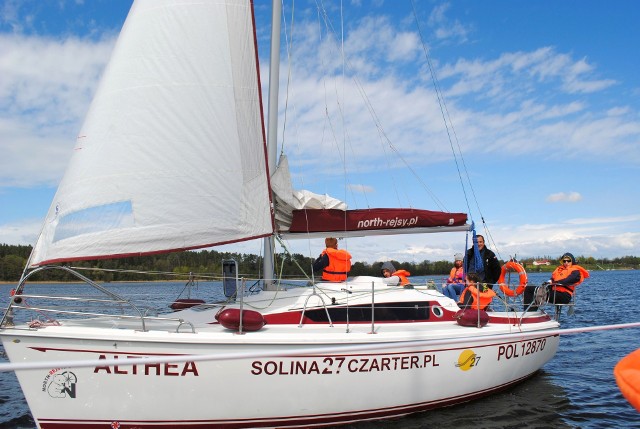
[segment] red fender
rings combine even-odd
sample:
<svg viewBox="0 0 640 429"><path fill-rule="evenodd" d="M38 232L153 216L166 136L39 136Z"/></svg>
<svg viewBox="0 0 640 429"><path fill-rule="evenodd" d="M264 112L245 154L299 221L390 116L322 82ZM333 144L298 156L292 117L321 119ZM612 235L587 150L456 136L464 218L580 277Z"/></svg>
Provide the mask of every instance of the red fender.
<svg viewBox="0 0 640 429"><path fill-rule="evenodd" d="M230 309L225 309L217 313L215 317L220 324L226 328L237 331L239 330L241 313L239 309L235 308L228 308ZM243 331L247 331L247 332L260 330L266 323L266 321L261 313L251 310L242 310L242 325Z"/></svg>
<svg viewBox="0 0 640 429"><path fill-rule="evenodd" d="M489 317L488 313L484 310L480 310L468 308L469 309L464 309L457 312L454 317L459 325L469 327L482 327L486 325L489 321Z"/></svg>
<svg viewBox="0 0 640 429"><path fill-rule="evenodd" d="M169 307L175 311L180 310L187 309L197 305L204 304L205 302L204 300L198 299L176 299Z"/></svg>

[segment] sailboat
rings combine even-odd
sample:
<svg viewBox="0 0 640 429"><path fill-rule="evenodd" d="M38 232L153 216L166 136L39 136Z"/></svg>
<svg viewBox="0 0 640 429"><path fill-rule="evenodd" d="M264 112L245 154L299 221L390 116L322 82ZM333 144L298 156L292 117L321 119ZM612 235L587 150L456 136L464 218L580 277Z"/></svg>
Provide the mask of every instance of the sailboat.
<svg viewBox="0 0 640 429"><path fill-rule="evenodd" d="M458 304L427 285L414 284L411 288L387 286L379 277L361 276L334 283L320 282L294 288L273 281L259 291L247 291L232 260L225 263L226 302L199 305L166 314L153 315L65 263L189 250L277 236L315 237L470 231L466 214L414 209L385 209L348 210L337 199L292 189L285 159L271 172L265 133L252 2L248 0L139 0L133 4L80 133L70 163L52 203L24 273L0 324L0 337L38 428L201 428L316 427L399 416L468 401L499 391L530 377L554 356L559 345L558 322L541 310L524 312L508 307L488 311L483 324L468 326L458 323ZM65 270L88 284L89 296L48 297L29 293L29 279L42 270ZM49 315L46 321L23 316L33 312Z"/></svg>

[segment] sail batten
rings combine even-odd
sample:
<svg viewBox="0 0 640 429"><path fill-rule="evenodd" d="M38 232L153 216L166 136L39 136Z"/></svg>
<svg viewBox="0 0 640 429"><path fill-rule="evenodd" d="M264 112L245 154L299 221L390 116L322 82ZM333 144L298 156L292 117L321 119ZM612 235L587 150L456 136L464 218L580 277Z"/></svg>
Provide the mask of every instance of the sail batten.
<svg viewBox="0 0 640 429"><path fill-rule="evenodd" d="M257 48L255 43L251 5L248 1L183 1L143 0L133 4L79 135L70 164L55 196L31 259L31 266L57 261L68 261L148 254L205 247L263 237L273 233L273 227L258 82Z"/></svg>

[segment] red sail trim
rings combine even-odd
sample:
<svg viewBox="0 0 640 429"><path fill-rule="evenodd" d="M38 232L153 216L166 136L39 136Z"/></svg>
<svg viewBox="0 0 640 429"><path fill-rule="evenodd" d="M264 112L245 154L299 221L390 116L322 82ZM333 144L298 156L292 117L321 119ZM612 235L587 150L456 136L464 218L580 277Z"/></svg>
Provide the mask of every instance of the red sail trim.
<svg viewBox="0 0 640 429"><path fill-rule="evenodd" d="M29 263L28 267L33 268L46 265L82 261L89 261L106 260L136 257L173 253L224 245L256 239L268 237L273 234L262 234L251 237L235 240L230 240L221 242L198 245L188 247L169 249L156 250L145 252L124 253L103 255L90 255L74 257L64 257L48 259L44 259L36 264Z"/></svg>
<svg viewBox="0 0 640 429"><path fill-rule="evenodd" d="M334 209L313 209L293 210L293 219L289 232L293 233L316 232L347 231L386 230L431 227L464 226L467 220L467 213L452 213L414 209L384 208L375 208L373 209L342 210Z"/></svg>

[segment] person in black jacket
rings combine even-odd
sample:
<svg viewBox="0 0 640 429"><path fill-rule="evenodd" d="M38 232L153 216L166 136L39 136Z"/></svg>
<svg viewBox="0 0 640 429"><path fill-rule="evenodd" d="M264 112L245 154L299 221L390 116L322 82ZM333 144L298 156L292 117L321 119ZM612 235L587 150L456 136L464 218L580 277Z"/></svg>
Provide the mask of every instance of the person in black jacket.
<svg viewBox="0 0 640 429"><path fill-rule="evenodd" d="M494 252L487 248L485 245L484 237L481 235L477 235L478 248L482 259L484 269L484 273L480 275L480 281L491 288L499 279L501 272L501 266ZM473 272L473 265L469 262L474 260L474 250L472 246L467 252L465 264L466 267L465 272Z"/></svg>

